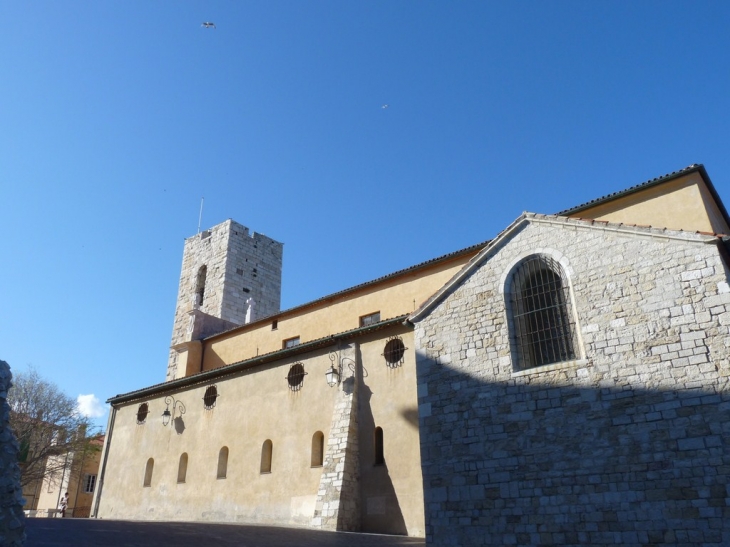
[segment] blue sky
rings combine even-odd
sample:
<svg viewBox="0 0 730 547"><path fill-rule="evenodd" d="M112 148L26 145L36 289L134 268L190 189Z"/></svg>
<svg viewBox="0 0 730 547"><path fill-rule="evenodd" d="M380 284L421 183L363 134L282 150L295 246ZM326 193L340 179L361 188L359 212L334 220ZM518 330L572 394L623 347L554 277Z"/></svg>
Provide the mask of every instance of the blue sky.
<svg viewBox="0 0 730 547"><path fill-rule="evenodd" d="M472 2L386 1L130 2L4 2L0 8L5 23L0 41L0 354L17 372L31 365L69 394L106 398L164 380L184 238L196 234L201 196L205 198L203 229L230 218L285 243L282 307L287 308L492 237L525 210L552 213L695 163L704 163L720 195L730 204L730 88L730 4L723 2ZM216 30L201 28L203 20L215 22Z"/></svg>

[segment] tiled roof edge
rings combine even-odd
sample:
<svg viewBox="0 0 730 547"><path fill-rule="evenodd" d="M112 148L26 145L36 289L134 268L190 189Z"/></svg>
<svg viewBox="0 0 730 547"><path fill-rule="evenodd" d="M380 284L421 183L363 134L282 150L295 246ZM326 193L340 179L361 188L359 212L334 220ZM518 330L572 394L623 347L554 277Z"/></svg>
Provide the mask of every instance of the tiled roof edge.
<svg viewBox="0 0 730 547"><path fill-rule="evenodd" d="M726 223L730 226L730 217L705 168L703 164L693 164L689 166L679 170L644 182L620 191L614 192L562 211L558 212L557 215L562 216L569 216L589 208L608 202L678 178L694 172L699 172L717 205Z"/></svg>
<svg viewBox="0 0 730 547"><path fill-rule="evenodd" d="M228 376L258 365L297 355L312 350L332 345L340 341L386 328L398 324L403 324L407 314L384 320L378 323L346 331L303 343L293 347L279 350L185 377L170 381L157 384L123 394L118 394L105 401L110 404L120 404L187 387Z"/></svg>
<svg viewBox="0 0 730 547"><path fill-rule="evenodd" d="M568 224L572 223L611 229L629 231L635 233L642 233L667 237L671 236L680 239L691 241L697 241L697 238L690 237L696 235L709 237L713 240L728 237L728 234L717 233L702 231L693 231L627 223L621 223L587 218L573 217L569 217L562 215L549 215L537 213L525 213L524 217L538 221L554 222ZM699 241L708 241L706 238Z"/></svg>
<svg viewBox="0 0 730 547"><path fill-rule="evenodd" d="M447 261L480 249L488 244L489 240L437 257L374 279L322 297L308 302L261 318L251 323L234 327L206 337L205 340L213 339L219 336L227 335L234 331L270 321L275 318L322 303L328 300L338 298L349 293L401 276L438 263Z"/></svg>
<svg viewBox="0 0 730 547"><path fill-rule="evenodd" d="M674 230L643 225L616 223L601 220L574 218L560 215L549 215L525 212L505 228L448 282L417 309L408 316L405 322L409 325L419 321L449 293L455 285L459 283L491 255L490 254L513 232L526 222L584 225L588 228L606 230L621 231L651 237L659 237L669 239L676 239L703 244L714 242L723 243L728 236L724 234L717 234L699 231L692 231Z"/></svg>

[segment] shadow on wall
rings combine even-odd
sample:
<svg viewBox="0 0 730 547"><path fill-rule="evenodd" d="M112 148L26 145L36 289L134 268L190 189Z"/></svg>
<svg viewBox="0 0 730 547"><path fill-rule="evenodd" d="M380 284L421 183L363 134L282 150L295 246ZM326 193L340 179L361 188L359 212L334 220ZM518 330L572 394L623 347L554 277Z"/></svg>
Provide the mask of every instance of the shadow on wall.
<svg viewBox="0 0 730 547"><path fill-rule="evenodd" d="M388 470L387 455L382 464L375 465L375 425L371 405L372 392L365 382L365 378L361 378L359 389L359 442L361 487L361 524L363 532L403 535L407 535L407 529L400 505ZM386 430L384 442L388 443ZM357 355L361 363L361 356Z"/></svg>
<svg viewBox="0 0 730 547"><path fill-rule="evenodd" d="M704 390L648 390L554 385L557 372L519 379L521 383L481 381L419 354L419 382L428 381L428 396L421 398L421 449L425 496L427 544L441 545L568 544L575 545L652 544L679 543L714 545L730 545L730 394ZM539 384L549 377L553 385Z"/></svg>
<svg viewBox="0 0 730 547"><path fill-rule="evenodd" d="M407 409L402 411L401 414L402 416L410 426L416 429L419 427L419 423L418 408L414 409Z"/></svg>

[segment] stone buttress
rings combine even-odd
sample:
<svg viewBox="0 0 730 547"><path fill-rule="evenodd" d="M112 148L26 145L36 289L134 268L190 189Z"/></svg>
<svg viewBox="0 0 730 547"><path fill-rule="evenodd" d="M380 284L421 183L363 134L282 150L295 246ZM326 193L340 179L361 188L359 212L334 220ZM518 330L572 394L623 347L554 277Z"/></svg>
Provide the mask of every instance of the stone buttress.
<svg viewBox="0 0 730 547"><path fill-rule="evenodd" d="M338 391L335 401L330 434L325 452L322 473L318 490L312 526L326 530L337 531L360 531L359 449L358 434L358 395L357 391L359 366L355 366L355 372L341 375L345 377L337 387ZM350 345L339 352L340 361L356 363L355 345ZM349 371L346 365L343 370Z"/></svg>

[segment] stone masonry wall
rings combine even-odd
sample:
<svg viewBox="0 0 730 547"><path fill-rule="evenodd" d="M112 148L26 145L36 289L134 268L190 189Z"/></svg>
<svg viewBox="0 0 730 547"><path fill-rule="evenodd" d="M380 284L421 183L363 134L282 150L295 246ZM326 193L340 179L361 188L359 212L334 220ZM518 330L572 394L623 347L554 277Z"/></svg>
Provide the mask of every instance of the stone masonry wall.
<svg viewBox="0 0 730 547"><path fill-rule="evenodd" d="M324 456L323 467L311 527L334 531L361 531L360 510L358 420L357 412L358 406L357 388L358 382L356 376L348 376L335 388L339 390L334 405L332 422ZM355 351L351 346L340 351L340 358L345 357L355 362Z"/></svg>
<svg viewBox="0 0 730 547"><path fill-rule="evenodd" d="M427 545L656 545L661 544L730 545L730 293L728 273L717 246L698 235L606 226L601 228L583 222L528 216L526 223L415 326ZM578 360L514 373L503 290L507 273L523 256L541 252L559 259L571 282L581 349Z"/></svg>
<svg viewBox="0 0 730 547"><path fill-rule="evenodd" d="M12 385L11 381L12 376L9 365L5 362L0 360L0 545L10 547L22 546L25 542L25 516L23 512L24 501L20 484L20 470L18 464L19 446L12 431L9 426L9 419L10 409L7 402L7 394Z"/></svg>
<svg viewBox="0 0 730 547"><path fill-rule="evenodd" d="M246 322L250 297L254 302L252 320L276 313L280 307L283 245L261 234L250 233L247 227L229 220L185 240L181 273L172 336L171 346L188 340L187 334L191 319L188 313L194 306L198 273L203 264L207 267L204 298L198 309L209 316L221 319L229 325L240 325ZM167 372L167 381L181 376L185 372L177 370L177 352L171 349Z"/></svg>

